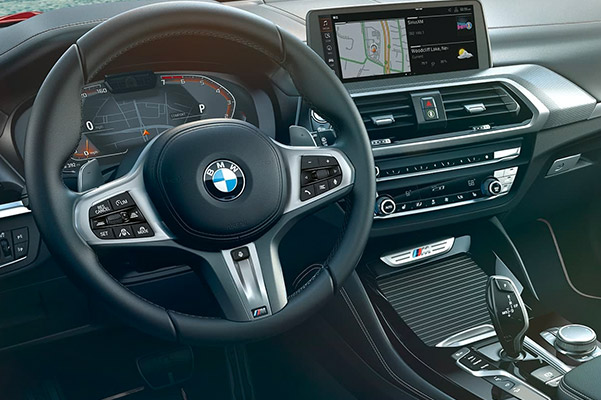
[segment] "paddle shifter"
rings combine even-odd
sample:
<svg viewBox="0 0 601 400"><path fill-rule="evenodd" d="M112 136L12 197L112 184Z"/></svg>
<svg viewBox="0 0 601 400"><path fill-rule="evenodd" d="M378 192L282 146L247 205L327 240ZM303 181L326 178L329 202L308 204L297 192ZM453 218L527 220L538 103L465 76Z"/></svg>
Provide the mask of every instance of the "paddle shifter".
<svg viewBox="0 0 601 400"><path fill-rule="evenodd" d="M521 354L524 338L529 325L528 318L528 313L517 289L510 279L502 276L490 276L487 288L487 303L489 312L499 340L503 348L502 356L509 360L519 359Z"/></svg>

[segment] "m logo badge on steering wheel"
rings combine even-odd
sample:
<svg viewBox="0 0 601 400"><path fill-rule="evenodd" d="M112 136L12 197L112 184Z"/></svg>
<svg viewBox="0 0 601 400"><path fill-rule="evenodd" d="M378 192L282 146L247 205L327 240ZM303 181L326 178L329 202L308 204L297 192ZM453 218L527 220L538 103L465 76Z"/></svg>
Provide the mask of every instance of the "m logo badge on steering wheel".
<svg viewBox="0 0 601 400"><path fill-rule="evenodd" d="M235 199L243 193L245 186L245 177L243 172L237 164L229 160L218 160L211 163L205 170L203 179L205 187L210 195L216 199L222 201L230 201Z"/></svg>

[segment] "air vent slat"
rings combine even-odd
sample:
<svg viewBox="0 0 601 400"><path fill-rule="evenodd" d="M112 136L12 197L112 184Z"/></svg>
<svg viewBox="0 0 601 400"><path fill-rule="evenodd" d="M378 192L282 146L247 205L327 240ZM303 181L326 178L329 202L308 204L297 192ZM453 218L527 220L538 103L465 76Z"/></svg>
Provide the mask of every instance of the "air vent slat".
<svg viewBox="0 0 601 400"><path fill-rule="evenodd" d="M411 98L408 93L387 93L360 97L355 97L354 100L371 139L382 139L387 138L394 142L402 139L402 135L410 135L417 130L415 113L413 107ZM393 116L394 122L379 126L374 123L374 119L376 120L383 116Z"/></svg>
<svg viewBox="0 0 601 400"><path fill-rule="evenodd" d="M450 131L468 130L477 125L487 124L498 128L502 126L519 123L530 117L529 110L522 111L519 103L503 85L496 83L486 83L444 88L440 90L447 119L447 126Z"/></svg>

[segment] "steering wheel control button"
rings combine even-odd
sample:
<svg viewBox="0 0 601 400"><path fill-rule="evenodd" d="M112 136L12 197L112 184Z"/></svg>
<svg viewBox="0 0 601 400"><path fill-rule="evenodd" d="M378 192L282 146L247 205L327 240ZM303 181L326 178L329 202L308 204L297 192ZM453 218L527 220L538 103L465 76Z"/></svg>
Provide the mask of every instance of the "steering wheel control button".
<svg viewBox="0 0 601 400"><path fill-rule="evenodd" d="M322 167L328 167L336 165L338 165L338 162L335 157L323 156L319 156L321 157L318 157L319 166Z"/></svg>
<svg viewBox="0 0 601 400"><path fill-rule="evenodd" d="M263 316L267 314L267 310L266 306L262 306L262 307L254 309L252 311L253 318L257 318Z"/></svg>
<svg viewBox="0 0 601 400"><path fill-rule="evenodd" d="M148 237L152 237L154 234L152 230L148 224L147 223L143 223L141 224L137 224L133 226L133 230L135 237L139 238Z"/></svg>
<svg viewBox="0 0 601 400"><path fill-rule="evenodd" d="M315 194L318 195L319 195L328 191L329 190L328 183L326 182L323 182L315 184Z"/></svg>
<svg viewBox="0 0 601 400"><path fill-rule="evenodd" d="M22 228L16 229L12 231L13 243L18 243L27 242L28 240L28 230L27 226Z"/></svg>
<svg viewBox="0 0 601 400"><path fill-rule="evenodd" d="M315 197L315 190L313 185L309 185L311 186L307 186L301 187L300 199L301 201L305 201Z"/></svg>
<svg viewBox="0 0 601 400"><path fill-rule="evenodd" d="M123 226L119 227L113 228L115 238L120 239L126 239L133 238L134 236L133 232L131 227L127 226Z"/></svg>
<svg viewBox="0 0 601 400"><path fill-rule="evenodd" d="M250 257L250 253L248 247L240 247L242 248L238 248L231 251L231 256L234 262L239 262L247 259Z"/></svg>
<svg viewBox="0 0 601 400"><path fill-rule="evenodd" d="M112 214L107 216L105 220L106 220L107 224L111 225L115 225L120 224L124 222L121 213L115 213L117 214Z"/></svg>
<svg viewBox="0 0 601 400"><path fill-rule="evenodd" d="M317 168L319 165L319 161L317 157L315 156L302 156L301 159L301 169L303 170Z"/></svg>
<svg viewBox="0 0 601 400"><path fill-rule="evenodd" d="M109 199L110 202L113 209L114 210L119 210L131 207L135 205L133 200L130 195L126 192L120 194Z"/></svg>
<svg viewBox="0 0 601 400"><path fill-rule="evenodd" d="M115 237L111 228L106 228L102 229L97 229L93 231L94 233L98 238L106 240L107 239L112 239Z"/></svg>
<svg viewBox="0 0 601 400"><path fill-rule="evenodd" d="M339 186L342 180L341 170L335 157L329 156L301 156L301 189L300 200L304 201L324 193ZM308 184L314 183L313 186Z"/></svg>
<svg viewBox="0 0 601 400"><path fill-rule="evenodd" d="M91 218L99 216L104 215L112 211L113 211L109 200L107 200L100 203L96 204L90 208L89 215Z"/></svg>
<svg viewBox="0 0 601 400"><path fill-rule="evenodd" d="M241 195L245 188L245 176L241 168L235 163L229 160L218 160L211 163L206 169L204 173L204 183L208 193L216 199L222 201L230 201L235 199Z"/></svg>
<svg viewBox="0 0 601 400"><path fill-rule="evenodd" d="M337 187L341 184L342 179L339 177L335 177L328 180L328 185L329 189L333 189Z"/></svg>

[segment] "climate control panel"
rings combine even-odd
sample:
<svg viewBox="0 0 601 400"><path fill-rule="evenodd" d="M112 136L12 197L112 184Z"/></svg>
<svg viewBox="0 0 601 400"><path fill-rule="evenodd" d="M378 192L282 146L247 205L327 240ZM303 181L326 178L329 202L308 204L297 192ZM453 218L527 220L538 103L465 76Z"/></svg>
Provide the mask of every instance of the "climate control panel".
<svg viewBox="0 0 601 400"><path fill-rule="evenodd" d="M442 181L432 184L413 186L403 186L378 193L374 214L376 219L391 218L465 205L490 200L508 194L514 184L518 171L518 167L511 167L493 171L489 173L481 173L466 177Z"/></svg>

